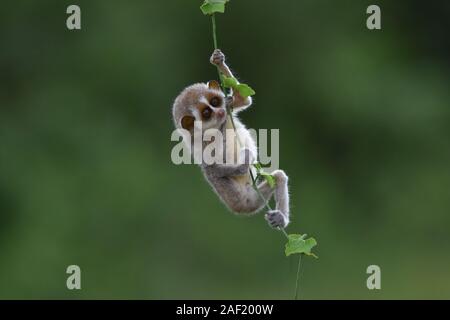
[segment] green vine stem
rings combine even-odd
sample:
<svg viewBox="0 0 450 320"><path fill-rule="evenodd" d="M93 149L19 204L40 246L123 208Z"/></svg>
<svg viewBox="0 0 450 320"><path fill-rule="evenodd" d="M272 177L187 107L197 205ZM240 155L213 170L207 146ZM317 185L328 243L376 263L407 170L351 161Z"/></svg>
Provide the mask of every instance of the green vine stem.
<svg viewBox="0 0 450 320"><path fill-rule="evenodd" d="M249 167L249 172L252 180L253 186L256 191L260 197L263 201L265 205L268 210L272 210L272 209L268 203L268 202L264 197L259 190L256 185L256 180L252 171ZM218 49L217 33L216 20L215 14L212 14L211 17L212 22L213 38L214 49ZM226 107L228 116L230 117L231 123L236 136L240 145L242 145L242 143L238 134L235 125L234 120L232 116L231 108L227 105ZM217 68L221 86L226 96L227 94L225 90L224 91L223 76L218 67ZM287 236L286 232L282 229L286 235Z"/></svg>
<svg viewBox="0 0 450 320"><path fill-rule="evenodd" d="M299 292L299 286L300 274L301 264L302 254L298 254L299 258L298 262L296 278L296 284L295 289L294 300L298 300Z"/></svg>
<svg viewBox="0 0 450 320"><path fill-rule="evenodd" d="M215 14L212 14L211 17L212 22L213 38L214 50L218 49L216 27L216 19ZM220 81L220 85L222 89L226 96L226 90L224 86L223 80L223 76L218 67L217 66L217 70ZM234 129L235 129L234 124L234 120L232 123ZM227 112L229 111L229 107L227 105Z"/></svg>
<svg viewBox="0 0 450 320"><path fill-rule="evenodd" d="M256 179L250 167L249 169L249 173L253 183L253 187L263 201L267 210L271 211L272 209L268 201L261 193L256 184ZM295 287L294 300L298 300L300 278L301 260L302 254L299 254L299 258L297 268L296 280ZM212 28L214 49L218 49L217 33L216 18L214 12L211 16L212 24ZM231 109L227 104L226 108L227 114L229 117L234 131L240 145L242 145L242 143L236 129ZM219 76L221 88L227 96L223 81L223 76L218 67L217 68L218 76ZM285 237L289 240L289 236L284 228L279 227L278 229L282 232Z"/></svg>

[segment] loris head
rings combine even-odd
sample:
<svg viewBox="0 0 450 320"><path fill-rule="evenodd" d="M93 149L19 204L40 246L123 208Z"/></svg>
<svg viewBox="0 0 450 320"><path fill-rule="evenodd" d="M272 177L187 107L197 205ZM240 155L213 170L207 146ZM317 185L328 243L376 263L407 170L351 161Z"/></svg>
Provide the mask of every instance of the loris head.
<svg viewBox="0 0 450 320"><path fill-rule="evenodd" d="M218 129L226 122L225 97L219 85L216 81L210 81L208 84L200 83L192 85L184 89L176 99L173 106L173 118L176 128L182 128L189 131L193 130L196 121L201 121L202 131L212 128Z"/></svg>

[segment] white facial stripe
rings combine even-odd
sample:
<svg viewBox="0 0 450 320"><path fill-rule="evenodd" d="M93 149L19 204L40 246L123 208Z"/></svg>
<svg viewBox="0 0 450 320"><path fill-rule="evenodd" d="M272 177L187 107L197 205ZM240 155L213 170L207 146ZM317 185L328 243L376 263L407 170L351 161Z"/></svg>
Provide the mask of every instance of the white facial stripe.
<svg viewBox="0 0 450 320"><path fill-rule="evenodd" d="M202 96L199 98L199 102L203 103L209 106L209 101L205 98L207 97Z"/></svg>
<svg viewBox="0 0 450 320"><path fill-rule="evenodd" d="M193 114L196 119L197 120L201 120L201 116L197 108L192 107L191 109Z"/></svg>

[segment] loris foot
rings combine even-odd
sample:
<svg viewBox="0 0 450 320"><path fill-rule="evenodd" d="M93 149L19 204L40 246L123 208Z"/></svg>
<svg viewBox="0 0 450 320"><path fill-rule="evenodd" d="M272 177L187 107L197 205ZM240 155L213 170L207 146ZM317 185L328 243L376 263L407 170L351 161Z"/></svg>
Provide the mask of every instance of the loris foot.
<svg viewBox="0 0 450 320"><path fill-rule="evenodd" d="M269 224L272 228L276 228L280 227L281 228L285 228L288 224L287 218L283 214L280 210L269 210L265 216L265 219Z"/></svg>
<svg viewBox="0 0 450 320"><path fill-rule="evenodd" d="M214 65L218 66L222 65L225 61L225 56L220 49L215 49L213 53L210 58L210 62Z"/></svg>

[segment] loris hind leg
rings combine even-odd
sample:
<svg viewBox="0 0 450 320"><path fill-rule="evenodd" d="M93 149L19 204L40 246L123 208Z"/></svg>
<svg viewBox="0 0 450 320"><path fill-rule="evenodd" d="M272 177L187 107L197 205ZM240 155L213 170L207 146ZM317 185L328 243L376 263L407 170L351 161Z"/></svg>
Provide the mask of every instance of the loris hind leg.
<svg viewBox="0 0 450 320"><path fill-rule="evenodd" d="M249 211L256 212L263 208L266 203L270 201L273 194L274 196L276 205L275 210L269 210L265 216L265 218L271 227L276 228L280 227L283 228L289 224L289 204L288 181L287 175L281 170L276 170L271 174L274 176L276 184L274 188L270 187L267 181L263 181L257 186L259 193L251 189L250 196L247 197L246 206ZM266 201L266 202L260 197L262 196Z"/></svg>
<svg viewBox="0 0 450 320"><path fill-rule="evenodd" d="M276 184L274 192L276 205L275 210L269 210L265 216L265 218L268 222L271 227L276 228L285 228L289 223L289 203L288 182L288 178L284 171L280 170L275 170L272 174L276 180Z"/></svg>

